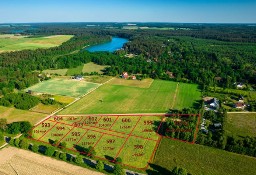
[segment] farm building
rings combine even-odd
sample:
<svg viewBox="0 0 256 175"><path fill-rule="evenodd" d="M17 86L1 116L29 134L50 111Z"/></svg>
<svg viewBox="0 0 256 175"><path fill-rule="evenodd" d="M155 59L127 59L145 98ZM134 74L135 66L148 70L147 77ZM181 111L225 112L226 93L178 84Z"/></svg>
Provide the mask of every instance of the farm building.
<svg viewBox="0 0 256 175"><path fill-rule="evenodd" d="M209 103L211 104L209 104L211 108L215 108L215 109L219 108L219 100L216 98L214 98L210 100Z"/></svg>
<svg viewBox="0 0 256 175"><path fill-rule="evenodd" d="M167 71L166 70L166 74L170 77L168 78L175 78L173 74L173 72Z"/></svg>
<svg viewBox="0 0 256 175"><path fill-rule="evenodd" d="M78 81L83 80L83 76L81 75L77 75L73 77L71 78L73 79L78 80L80 80Z"/></svg>
<svg viewBox="0 0 256 175"><path fill-rule="evenodd" d="M127 79L129 78L129 74L127 72L123 72L122 74L122 78Z"/></svg>
<svg viewBox="0 0 256 175"><path fill-rule="evenodd" d="M235 103L234 107L238 109L243 109L247 106L244 104L244 102L237 101L239 102Z"/></svg>

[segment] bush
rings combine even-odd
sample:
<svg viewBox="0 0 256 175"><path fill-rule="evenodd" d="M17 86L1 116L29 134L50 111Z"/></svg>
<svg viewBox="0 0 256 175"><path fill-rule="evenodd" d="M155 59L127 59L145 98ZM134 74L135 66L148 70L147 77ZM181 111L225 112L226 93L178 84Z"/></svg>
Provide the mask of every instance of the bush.
<svg viewBox="0 0 256 175"><path fill-rule="evenodd" d="M99 171L103 171L104 169L104 163L102 161L98 160L96 165L96 169Z"/></svg>
<svg viewBox="0 0 256 175"><path fill-rule="evenodd" d="M20 148L24 149L28 149L29 145L28 141L25 139L24 139L20 141L19 146Z"/></svg>
<svg viewBox="0 0 256 175"><path fill-rule="evenodd" d="M125 173L121 165L119 164L115 164L113 173L116 175L125 175Z"/></svg>
<svg viewBox="0 0 256 175"><path fill-rule="evenodd" d="M73 158L75 159L73 159L75 163L79 165L83 165L84 163L83 156L79 155L75 157Z"/></svg>
<svg viewBox="0 0 256 175"><path fill-rule="evenodd" d="M54 156L58 159L59 159L60 153L59 151L55 151Z"/></svg>
<svg viewBox="0 0 256 175"><path fill-rule="evenodd" d="M118 164L121 164L122 163L122 159L119 157L117 157L115 162Z"/></svg>
<svg viewBox="0 0 256 175"><path fill-rule="evenodd" d="M15 146L14 143L14 139L11 139L9 142L10 145Z"/></svg>
<svg viewBox="0 0 256 175"><path fill-rule="evenodd" d="M60 153L59 158L64 161L68 160L67 159L66 153Z"/></svg>
<svg viewBox="0 0 256 175"><path fill-rule="evenodd" d="M47 147L45 154L46 155L52 157L53 156L55 152L55 148L51 146L49 147Z"/></svg>
<svg viewBox="0 0 256 175"><path fill-rule="evenodd" d="M17 137L14 141L14 146L19 147L20 139L18 138Z"/></svg>
<svg viewBox="0 0 256 175"><path fill-rule="evenodd" d="M39 146L37 144L33 144L32 148L30 149L34 152L37 153L39 150Z"/></svg>

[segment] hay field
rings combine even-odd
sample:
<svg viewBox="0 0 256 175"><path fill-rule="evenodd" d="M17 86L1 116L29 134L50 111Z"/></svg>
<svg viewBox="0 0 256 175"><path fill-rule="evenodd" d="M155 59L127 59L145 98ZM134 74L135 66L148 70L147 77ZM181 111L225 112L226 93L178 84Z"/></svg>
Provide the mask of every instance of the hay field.
<svg viewBox="0 0 256 175"><path fill-rule="evenodd" d="M0 151L0 174L3 175L36 175L75 175L73 174L80 175L88 174L93 175L103 175L103 173L96 172L80 167L61 161L44 156L28 151L12 147L8 147L1 150Z"/></svg>
<svg viewBox="0 0 256 175"><path fill-rule="evenodd" d="M55 47L61 45L62 43L67 41L73 37L73 35L57 35L45 37L30 37L32 38L25 36L17 36L9 34L7 35L0 35L0 53L3 52L17 51L22 50L29 49L34 50L40 48L46 48Z"/></svg>

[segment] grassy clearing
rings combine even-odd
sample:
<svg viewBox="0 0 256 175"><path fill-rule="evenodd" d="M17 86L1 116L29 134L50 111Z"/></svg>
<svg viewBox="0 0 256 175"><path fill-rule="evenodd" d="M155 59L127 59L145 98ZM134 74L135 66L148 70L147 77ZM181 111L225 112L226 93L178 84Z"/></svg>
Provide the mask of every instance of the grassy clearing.
<svg viewBox="0 0 256 175"><path fill-rule="evenodd" d="M129 86L134 87L145 88L149 88L153 82L155 80L151 79L144 79L140 81L141 80L127 80L120 78L116 78L112 79L109 83L109 84L116 85Z"/></svg>
<svg viewBox="0 0 256 175"><path fill-rule="evenodd" d="M101 84L106 82L112 78L113 77L103 75L97 76L99 75L94 75L92 76L86 76L85 75L84 80L90 82L97 83Z"/></svg>
<svg viewBox="0 0 256 175"><path fill-rule="evenodd" d="M0 107L0 118L6 118L9 124L10 123L18 121L28 121L34 124L39 121L45 117L46 117L46 114L38 113L30 111L16 109L14 108L9 108L1 106Z"/></svg>
<svg viewBox="0 0 256 175"><path fill-rule="evenodd" d="M71 76L81 74L83 69L83 66L77 66L79 67L67 69L69 70L65 73L69 76Z"/></svg>
<svg viewBox="0 0 256 175"><path fill-rule="evenodd" d="M40 48L47 48L54 47L58 46L64 42L72 38L74 36L70 35L56 35L48 37L41 37L31 38L24 36L4 35L0 35L0 53L2 52L17 51L26 49L30 49L32 50Z"/></svg>
<svg viewBox="0 0 256 175"><path fill-rule="evenodd" d="M228 175L251 175L256 174L255 163L256 165L256 158L236 154L213 148L200 145L195 145L184 143L179 141L175 141L165 138L163 138L155 156L153 164L154 164L166 169L171 170L176 166L182 167L194 175L202 175L200 174L209 175L221 175L225 174ZM165 171L164 173L169 173Z"/></svg>
<svg viewBox="0 0 256 175"><path fill-rule="evenodd" d="M62 75L63 76L67 74L68 69L55 69L57 70L46 69L48 70L44 70L43 73L48 74L53 74Z"/></svg>
<svg viewBox="0 0 256 175"><path fill-rule="evenodd" d="M31 90L35 92L42 93L50 94L55 95L61 95L65 96L78 97L88 92L94 88L98 87L100 85L93 83L86 82L84 81L79 81L70 79L66 79L56 78L55 79L51 79L47 81L44 81L26 89L26 91L29 90Z"/></svg>
<svg viewBox="0 0 256 175"><path fill-rule="evenodd" d="M85 64L84 65L82 71L83 73L87 73L96 72L100 74L103 74L103 70L107 67L109 66L106 66L98 65L92 62L89 63Z"/></svg>
<svg viewBox="0 0 256 175"><path fill-rule="evenodd" d="M39 103L39 104L31 109L31 111L40 113L49 114L50 114L59 108L61 107L58 105L45 105L41 103Z"/></svg>
<svg viewBox="0 0 256 175"><path fill-rule="evenodd" d="M225 129L227 135L240 136L250 136L255 137L256 129L255 124L256 126L256 113L228 113L226 126Z"/></svg>
<svg viewBox="0 0 256 175"><path fill-rule="evenodd" d="M165 81L159 80L155 80L149 88L142 88L125 86L115 85L111 85L111 82L104 85L99 88L95 91L89 94L79 101L61 112L60 114L89 114L91 113L96 114L105 113L103 114L112 113L151 113L158 112L162 113L167 112L171 107L173 103L177 82ZM173 107L176 109L187 108L192 107L195 100L200 99L200 92L196 89L196 85L189 84L185 84L181 86L180 95L179 93L176 99L177 104ZM190 95L193 94L193 96Z"/></svg>
<svg viewBox="0 0 256 175"><path fill-rule="evenodd" d="M201 100L201 93L199 89L198 90L198 85L194 84L191 84L179 83L178 88L177 94L176 95L176 99L173 108L176 109L181 109L185 107L192 107L192 105L190 105L194 103L198 100Z"/></svg>

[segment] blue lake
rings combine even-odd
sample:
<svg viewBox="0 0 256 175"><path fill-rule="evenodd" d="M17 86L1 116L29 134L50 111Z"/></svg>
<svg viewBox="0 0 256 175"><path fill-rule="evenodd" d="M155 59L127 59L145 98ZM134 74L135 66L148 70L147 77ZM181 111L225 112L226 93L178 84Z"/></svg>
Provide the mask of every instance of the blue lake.
<svg viewBox="0 0 256 175"><path fill-rule="evenodd" d="M102 44L100 44L92 46L86 48L84 49L90 52L94 52L103 51L113 52L117 50L122 48L124 44L128 42L128 40L124 38L113 37L112 40L112 41Z"/></svg>

